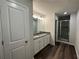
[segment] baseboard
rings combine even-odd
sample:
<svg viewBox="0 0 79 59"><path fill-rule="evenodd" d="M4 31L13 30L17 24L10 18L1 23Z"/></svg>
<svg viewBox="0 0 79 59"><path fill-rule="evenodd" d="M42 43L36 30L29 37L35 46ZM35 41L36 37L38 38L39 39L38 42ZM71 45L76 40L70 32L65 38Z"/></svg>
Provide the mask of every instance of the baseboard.
<svg viewBox="0 0 79 59"><path fill-rule="evenodd" d="M75 46L74 45L74 44L70 42L60 41L61 40L56 40L56 42L60 42L65 43L71 45Z"/></svg>
<svg viewBox="0 0 79 59"><path fill-rule="evenodd" d="M79 56L78 51L76 47L75 45L75 47L77 58L78 59L79 59Z"/></svg>

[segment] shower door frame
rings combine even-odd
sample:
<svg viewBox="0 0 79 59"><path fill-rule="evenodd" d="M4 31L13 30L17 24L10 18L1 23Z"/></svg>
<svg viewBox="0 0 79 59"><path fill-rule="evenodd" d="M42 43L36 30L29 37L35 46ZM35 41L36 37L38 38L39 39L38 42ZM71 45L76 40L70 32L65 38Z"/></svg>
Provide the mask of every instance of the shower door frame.
<svg viewBox="0 0 79 59"><path fill-rule="evenodd" d="M58 24L59 24L59 20L56 20L57 23L56 23L56 29L55 30L56 30L56 41L60 41L60 42L69 42L69 38L68 41L64 41L64 40L62 40L58 37L58 29L59 29ZM69 32L68 35L70 34L70 20L62 20L60 21L60 36L61 36L61 23L62 21L69 21ZM70 38L70 37L69 37Z"/></svg>

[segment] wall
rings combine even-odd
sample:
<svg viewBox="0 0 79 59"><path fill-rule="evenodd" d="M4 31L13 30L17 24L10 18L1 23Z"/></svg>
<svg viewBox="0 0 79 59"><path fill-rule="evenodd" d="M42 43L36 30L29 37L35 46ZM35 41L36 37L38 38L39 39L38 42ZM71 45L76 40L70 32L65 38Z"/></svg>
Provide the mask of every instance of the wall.
<svg viewBox="0 0 79 59"><path fill-rule="evenodd" d="M45 17L44 20L41 20L44 22L43 27L44 27L43 31L50 32L51 36L50 44L55 45L55 13L52 13L52 16L50 13L50 16Z"/></svg>
<svg viewBox="0 0 79 59"><path fill-rule="evenodd" d="M27 29L30 29L29 32L28 36L29 34L29 46L28 44L29 52L29 59L33 59L33 52L34 54L33 49L33 37L32 33L33 35L32 26L32 8L33 10L32 5L32 0L7 0L13 2L17 2L27 6L29 7L29 23L30 27Z"/></svg>
<svg viewBox="0 0 79 59"><path fill-rule="evenodd" d="M51 35L51 42L49 42L53 45L55 45L55 13L53 13L50 18L49 27L49 28Z"/></svg>
<svg viewBox="0 0 79 59"><path fill-rule="evenodd" d="M76 37L76 13L72 13L70 17L70 30L69 34L70 32L69 37L70 35L69 40L72 45L76 44L75 43Z"/></svg>
<svg viewBox="0 0 79 59"><path fill-rule="evenodd" d="M76 29L76 35L75 46L76 51L78 59L79 59L79 9L77 13L77 18Z"/></svg>

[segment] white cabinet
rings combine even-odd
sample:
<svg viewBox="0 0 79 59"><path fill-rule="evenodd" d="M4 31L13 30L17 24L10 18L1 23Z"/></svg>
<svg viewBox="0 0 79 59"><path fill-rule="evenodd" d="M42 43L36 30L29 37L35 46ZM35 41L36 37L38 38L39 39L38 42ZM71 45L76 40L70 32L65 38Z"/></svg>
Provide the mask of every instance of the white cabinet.
<svg viewBox="0 0 79 59"><path fill-rule="evenodd" d="M34 53L36 54L37 53L45 47L51 42L49 42L50 40L50 35L46 35L42 37L37 36L39 37L38 38L34 40Z"/></svg>

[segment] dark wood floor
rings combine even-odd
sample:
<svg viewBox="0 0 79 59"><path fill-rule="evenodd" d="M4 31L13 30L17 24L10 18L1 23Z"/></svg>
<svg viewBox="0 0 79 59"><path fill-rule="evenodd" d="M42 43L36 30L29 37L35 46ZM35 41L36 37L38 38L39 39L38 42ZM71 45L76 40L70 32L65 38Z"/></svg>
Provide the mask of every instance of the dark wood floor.
<svg viewBox="0 0 79 59"><path fill-rule="evenodd" d="M77 58L74 46L69 45L62 43L56 43L56 46L53 46L49 45L44 49L36 55L33 57L36 59L77 59Z"/></svg>

